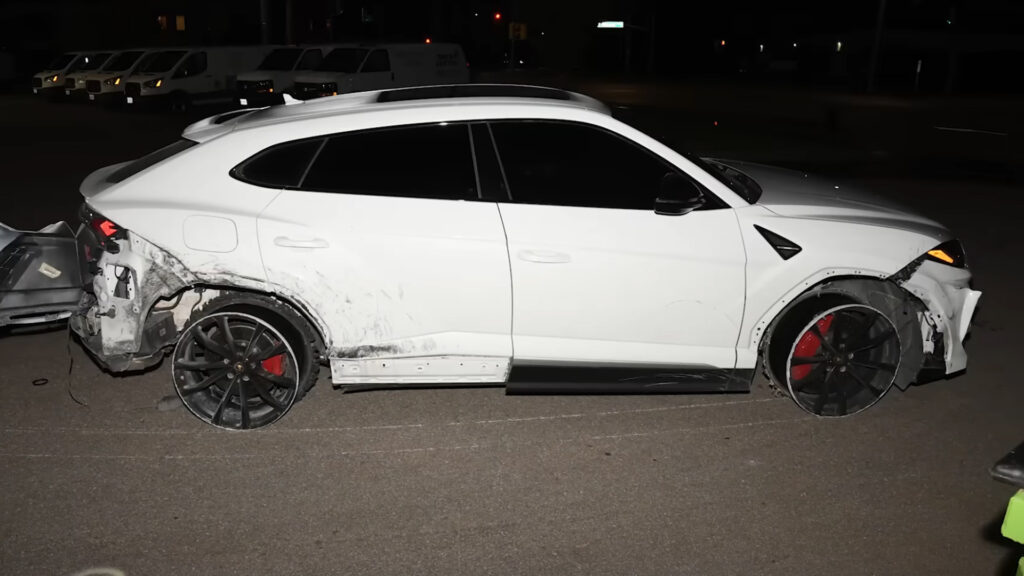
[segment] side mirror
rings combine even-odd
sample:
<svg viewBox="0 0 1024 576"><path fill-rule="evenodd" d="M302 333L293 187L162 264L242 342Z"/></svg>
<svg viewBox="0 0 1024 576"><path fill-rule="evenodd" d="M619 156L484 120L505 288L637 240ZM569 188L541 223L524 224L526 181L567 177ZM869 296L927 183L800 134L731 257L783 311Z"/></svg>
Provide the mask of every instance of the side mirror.
<svg viewBox="0 0 1024 576"><path fill-rule="evenodd" d="M660 183L658 195L654 203L655 214L676 216L684 215L700 207L706 202L701 188L694 182L674 172L670 172L663 177Z"/></svg>

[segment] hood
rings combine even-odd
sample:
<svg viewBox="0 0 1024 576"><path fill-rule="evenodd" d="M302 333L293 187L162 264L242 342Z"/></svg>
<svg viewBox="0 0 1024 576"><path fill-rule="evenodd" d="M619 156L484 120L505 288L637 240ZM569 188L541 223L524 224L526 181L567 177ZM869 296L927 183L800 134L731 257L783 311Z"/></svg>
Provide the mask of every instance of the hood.
<svg viewBox="0 0 1024 576"><path fill-rule="evenodd" d="M799 171L747 162L715 159L744 173L757 182L763 193L756 203L781 216L858 223L910 230L943 240L952 238L950 232L941 224L918 214L895 201L880 195Z"/></svg>

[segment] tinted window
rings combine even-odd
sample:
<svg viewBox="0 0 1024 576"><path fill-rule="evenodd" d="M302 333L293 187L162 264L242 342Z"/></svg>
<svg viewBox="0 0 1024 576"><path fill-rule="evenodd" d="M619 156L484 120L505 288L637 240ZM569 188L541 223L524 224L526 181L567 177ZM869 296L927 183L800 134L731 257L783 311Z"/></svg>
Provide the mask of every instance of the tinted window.
<svg viewBox="0 0 1024 576"><path fill-rule="evenodd" d="M475 178L467 125L444 125L434 124L337 135L329 139L314 162L301 187L305 189L346 193L444 199L476 199Z"/></svg>
<svg viewBox="0 0 1024 576"><path fill-rule="evenodd" d="M364 60L368 50L364 49L348 48L339 48L331 51L321 62L317 70L348 73L354 73L358 71L360 65Z"/></svg>
<svg viewBox="0 0 1024 576"><path fill-rule="evenodd" d="M633 143L605 131L585 125L536 121L493 123L491 126L513 200L519 203L652 210L663 176L676 170L663 160Z"/></svg>
<svg viewBox="0 0 1024 576"><path fill-rule="evenodd" d="M283 48L274 50L267 55L258 67L257 70L282 71L290 71L302 52L302 48Z"/></svg>
<svg viewBox="0 0 1024 576"><path fill-rule="evenodd" d="M366 73L373 72L386 72L390 71L389 57L387 51L378 49L370 53L360 71Z"/></svg>
<svg viewBox="0 0 1024 576"><path fill-rule="evenodd" d="M145 66L141 71L143 73L160 73L169 71L186 53L183 51L167 51L157 53Z"/></svg>
<svg viewBox="0 0 1024 576"><path fill-rule="evenodd" d="M126 70L134 64L137 59L142 55L142 51L130 51L126 52L122 52L116 55L104 64L100 71L109 72L120 72Z"/></svg>
<svg viewBox="0 0 1024 576"><path fill-rule="evenodd" d="M196 142L185 139L181 139L173 143L136 160L125 166L115 171L107 177L107 181L111 183L118 183L130 177L195 145Z"/></svg>
<svg viewBox="0 0 1024 576"><path fill-rule="evenodd" d="M323 142L322 138L288 143L272 147L254 156L232 171L232 175L240 179L257 185L269 187L297 187L301 181L310 163Z"/></svg>
<svg viewBox="0 0 1024 576"><path fill-rule="evenodd" d="M478 180L481 192L481 198L499 201L507 201L509 197L494 148L493 139L486 123L471 124L471 134L474 147Z"/></svg>
<svg viewBox="0 0 1024 576"><path fill-rule="evenodd" d="M45 70L60 70L66 67L76 56L75 54L64 54L57 57L48 64Z"/></svg>
<svg viewBox="0 0 1024 576"><path fill-rule="evenodd" d="M205 72L207 65L207 56L205 52L196 52L189 55L178 68L174 75L175 78L192 77Z"/></svg>
<svg viewBox="0 0 1024 576"><path fill-rule="evenodd" d="M321 62L323 58L320 49L310 49L305 52L296 68L299 70L311 70L316 68Z"/></svg>

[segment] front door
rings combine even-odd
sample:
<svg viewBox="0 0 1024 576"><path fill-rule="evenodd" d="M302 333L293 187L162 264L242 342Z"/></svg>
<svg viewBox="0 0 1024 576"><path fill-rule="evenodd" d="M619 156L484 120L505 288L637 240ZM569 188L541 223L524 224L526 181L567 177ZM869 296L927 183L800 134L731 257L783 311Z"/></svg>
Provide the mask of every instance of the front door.
<svg viewBox="0 0 1024 576"><path fill-rule="evenodd" d="M516 362L598 365L673 366L732 369L735 365L735 346L743 312L745 255L734 211L709 194L703 208L681 216L657 215L653 209L660 182L671 171L688 178L677 168L637 144L607 130L583 124L542 121L511 121L490 123L512 200L499 204L508 239L514 294L513 337Z"/></svg>
<svg viewBox="0 0 1024 576"><path fill-rule="evenodd" d="M503 381L511 353L511 282L504 234L496 202L480 201L467 125L441 123L346 133L278 147L288 157L287 147L308 147L313 152L291 150L292 157L316 156L301 182L279 194L260 216L259 236L267 277L273 290L291 296L316 313L327 326L331 356L342 359L436 357L438 361L408 364L400 369L417 371L411 375L391 371L397 364L381 362L374 369L399 381L430 381L431 375L494 371L476 375L479 381ZM466 364L468 357L505 359L501 367ZM342 364L334 368L361 369L358 365ZM253 178L258 179L262 170L256 167Z"/></svg>

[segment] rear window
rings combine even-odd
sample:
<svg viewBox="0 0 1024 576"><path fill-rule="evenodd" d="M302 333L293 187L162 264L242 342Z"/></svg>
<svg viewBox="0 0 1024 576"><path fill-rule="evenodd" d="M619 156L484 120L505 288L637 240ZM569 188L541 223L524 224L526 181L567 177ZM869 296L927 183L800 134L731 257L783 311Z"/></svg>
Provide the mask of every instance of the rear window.
<svg viewBox="0 0 1024 576"><path fill-rule="evenodd" d="M130 163L110 174L106 181L110 183L118 183L129 178L146 169L172 157L177 154L197 144L196 142L186 139L181 139L173 143L157 150Z"/></svg>

